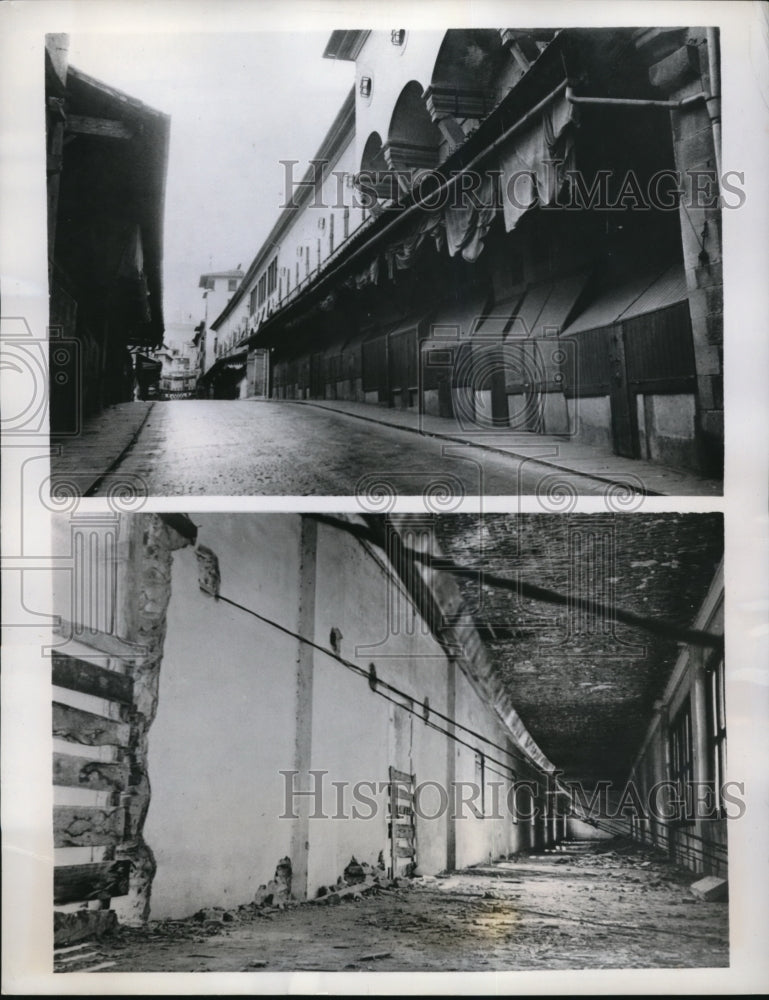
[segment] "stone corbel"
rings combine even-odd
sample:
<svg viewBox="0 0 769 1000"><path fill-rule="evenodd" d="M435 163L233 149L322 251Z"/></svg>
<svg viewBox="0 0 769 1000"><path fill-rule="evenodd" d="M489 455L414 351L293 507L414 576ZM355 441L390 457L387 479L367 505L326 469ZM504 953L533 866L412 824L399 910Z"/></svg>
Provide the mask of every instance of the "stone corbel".
<svg viewBox="0 0 769 1000"><path fill-rule="evenodd" d="M484 118L490 111L494 104L494 95L490 90L484 89L459 88L448 86L435 85L429 87L425 92L425 103L433 121L438 125L443 118L463 119L467 118L476 119Z"/></svg>

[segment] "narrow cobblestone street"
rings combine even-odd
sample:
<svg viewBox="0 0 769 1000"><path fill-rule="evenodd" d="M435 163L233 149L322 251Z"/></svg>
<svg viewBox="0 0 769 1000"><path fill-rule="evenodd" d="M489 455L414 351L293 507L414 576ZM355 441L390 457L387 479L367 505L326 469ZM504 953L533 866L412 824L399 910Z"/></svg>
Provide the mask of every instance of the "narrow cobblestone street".
<svg viewBox="0 0 769 1000"><path fill-rule="evenodd" d="M371 406L330 402L303 405L286 401L220 401L186 400L148 404L124 404L102 414L95 431L90 430L65 444L64 456L54 463L55 483L69 482L84 495L107 495L126 486L140 495L327 495L368 497L370 510L383 510L390 495L422 495L433 500L436 512L454 509L463 496L536 494L544 511L563 512L577 495L607 496L623 510L634 506L633 493L682 494L718 491L719 484L661 466L619 458L565 439L493 430L481 435L449 421Z"/></svg>

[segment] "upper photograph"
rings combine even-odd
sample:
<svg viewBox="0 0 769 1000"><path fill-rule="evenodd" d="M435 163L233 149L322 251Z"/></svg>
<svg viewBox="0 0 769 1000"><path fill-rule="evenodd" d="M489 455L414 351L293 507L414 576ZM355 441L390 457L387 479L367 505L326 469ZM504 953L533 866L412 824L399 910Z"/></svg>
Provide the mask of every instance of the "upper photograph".
<svg viewBox="0 0 769 1000"><path fill-rule="evenodd" d="M648 495L721 496L723 465L723 342L722 211L743 206L742 175L722 171L719 30L705 27L331 30L204 34L47 35L45 49L52 492L53 496L356 496L365 510L386 511L398 496L423 497L436 511L471 496L536 496L545 511L566 510L579 495L604 496L615 509L632 507Z"/></svg>

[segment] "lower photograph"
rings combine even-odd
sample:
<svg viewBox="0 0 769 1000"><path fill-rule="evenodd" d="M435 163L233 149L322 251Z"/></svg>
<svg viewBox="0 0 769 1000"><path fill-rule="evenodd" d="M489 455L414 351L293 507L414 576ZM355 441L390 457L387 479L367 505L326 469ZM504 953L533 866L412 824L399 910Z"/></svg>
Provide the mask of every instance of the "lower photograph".
<svg viewBox="0 0 769 1000"><path fill-rule="evenodd" d="M53 962L55 972L488 971L724 967L729 965L727 824L745 814L739 783L728 780L722 515L718 514L593 514L117 513L54 515L54 637L51 649L54 789Z"/></svg>

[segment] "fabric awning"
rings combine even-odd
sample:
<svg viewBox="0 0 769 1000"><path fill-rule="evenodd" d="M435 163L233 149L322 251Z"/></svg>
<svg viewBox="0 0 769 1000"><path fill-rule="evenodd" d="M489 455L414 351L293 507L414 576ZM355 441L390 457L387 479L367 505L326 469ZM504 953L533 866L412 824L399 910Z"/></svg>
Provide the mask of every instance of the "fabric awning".
<svg viewBox="0 0 769 1000"><path fill-rule="evenodd" d="M652 312L688 299L688 292L685 273L682 265L677 264L672 266L653 282L618 318L623 320Z"/></svg>
<svg viewBox="0 0 769 1000"><path fill-rule="evenodd" d="M455 339L467 340L483 329L483 319L488 313L488 294L484 291L478 291L462 300L454 299L439 306L431 321L430 328L430 340L445 341Z"/></svg>
<svg viewBox="0 0 769 1000"><path fill-rule="evenodd" d="M563 333L574 334L584 331L609 326L619 321L667 307L688 298L685 274L681 263L659 269L642 271L619 285L606 289L597 296L593 302L570 323Z"/></svg>
<svg viewBox="0 0 769 1000"><path fill-rule="evenodd" d="M544 110L538 123L520 134L513 135L501 151L499 161L502 203L506 230L510 231L515 228L523 215L537 204L550 205L554 203L564 183L566 172L574 169L574 125L578 119L576 109L561 92Z"/></svg>
<svg viewBox="0 0 769 1000"><path fill-rule="evenodd" d="M520 322L514 319L508 335L520 336L527 335L537 339L560 334L584 289L588 280L589 272L583 271L552 282L534 287L528 291L518 309L516 316L520 318Z"/></svg>
<svg viewBox="0 0 769 1000"><path fill-rule="evenodd" d="M512 318L517 312L523 297L523 293L519 293L495 302L489 307L488 315L484 317L480 330L483 336L501 340L509 326Z"/></svg>
<svg viewBox="0 0 769 1000"><path fill-rule="evenodd" d="M557 280L533 286L522 293L494 304L480 326L480 333L485 336L496 336L505 335L519 339L559 335L585 288L590 272L582 271Z"/></svg>
<svg viewBox="0 0 769 1000"><path fill-rule="evenodd" d="M139 353L135 354L135 367L137 372L148 373L153 373L160 372L162 368L162 362L148 357Z"/></svg>

